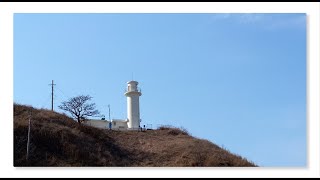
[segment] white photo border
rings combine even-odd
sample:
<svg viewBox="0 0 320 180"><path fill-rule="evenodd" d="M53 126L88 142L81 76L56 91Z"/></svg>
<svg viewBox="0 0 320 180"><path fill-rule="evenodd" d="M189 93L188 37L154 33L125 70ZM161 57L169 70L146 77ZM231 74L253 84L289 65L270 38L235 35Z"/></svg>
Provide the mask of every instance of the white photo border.
<svg viewBox="0 0 320 180"><path fill-rule="evenodd" d="M319 149L320 135L319 131L320 127L319 118L320 111L319 100L319 82L320 72L319 68L320 54L319 38L320 14L320 6L319 2L269 2L242 2L236 3L232 2L149 2L145 3L139 2L97 2L91 3L87 2L83 3L63 2L56 3L52 2L44 2L40 3L32 2L23 3L5 2L0 2L0 80L1 84L0 97L0 111L1 115L0 138L1 145L0 160L0 177L86 177L90 178L109 177L198 177L312 177L320 177L320 153ZM281 168L277 167L271 168L258 167L252 168L156 168L125 168L121 167L113 168L109 167L85 168L53 168L49 167L29 168L17 168L13 166L13 54L13 18L15 13L306 13L307 17L307 117L307 168Z"/></svg>

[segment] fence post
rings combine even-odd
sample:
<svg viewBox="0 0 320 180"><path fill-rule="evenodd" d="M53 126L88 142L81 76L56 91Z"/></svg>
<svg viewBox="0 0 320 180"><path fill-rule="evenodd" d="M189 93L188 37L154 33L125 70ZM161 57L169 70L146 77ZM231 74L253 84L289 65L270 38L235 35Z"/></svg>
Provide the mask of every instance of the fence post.
<svg viewBox="0 0 320 180"><path fill-rule="evenodd" d="M29 158L29 154L30 142L30 137L31 123L31 109L30 111L29 114L30 112L28 125L28 130L27 145L27 152L26 158L27 162Z"/></svg>

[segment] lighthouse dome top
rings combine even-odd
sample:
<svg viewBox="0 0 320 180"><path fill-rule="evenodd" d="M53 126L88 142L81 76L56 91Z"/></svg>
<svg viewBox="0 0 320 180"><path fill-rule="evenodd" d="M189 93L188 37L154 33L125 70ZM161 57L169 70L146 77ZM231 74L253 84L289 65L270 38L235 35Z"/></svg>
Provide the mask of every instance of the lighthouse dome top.
<svg viewBox="0 0 320 180"><path fill-rule="evenodd" d="M137 95L141 96L141 90L142 89L138 88L138 83L139 82L135 81L131 80L133 81L128 81L127 84L127 88L125 94L126 96Z"/></svg>
<svg viewBox="0 0 320 180"><path fill-rule="evenodd" d="M129 81L128 80L127 84L138 84L138 82L133 80Z"/></svg>

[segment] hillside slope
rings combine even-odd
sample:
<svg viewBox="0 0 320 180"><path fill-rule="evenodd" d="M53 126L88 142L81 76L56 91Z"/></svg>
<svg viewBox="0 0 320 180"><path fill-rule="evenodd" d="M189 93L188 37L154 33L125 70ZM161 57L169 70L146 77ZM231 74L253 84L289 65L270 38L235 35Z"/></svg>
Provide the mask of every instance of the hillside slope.
<svg viewBox="0 0 320 180"><path fill-rule="evenodd" d="M206 167L227 166L257 166L237 155L231 153L206 140L198 139L191 136L185 131L177 128L162 128L155 130L149 130L144 132L130 131L122 131L104 130L86 126L79 126L75 121L64 115L44 109L37 109L27 106L14 104L14 167L29 166L34 166L38 167L47 166L70 166L77 167L88 166L92 167L101 166L162 167L208 166ZM26 152L28 125L28 119L30 111L32 112L30 147L29 159L26 161Z"/></svg>

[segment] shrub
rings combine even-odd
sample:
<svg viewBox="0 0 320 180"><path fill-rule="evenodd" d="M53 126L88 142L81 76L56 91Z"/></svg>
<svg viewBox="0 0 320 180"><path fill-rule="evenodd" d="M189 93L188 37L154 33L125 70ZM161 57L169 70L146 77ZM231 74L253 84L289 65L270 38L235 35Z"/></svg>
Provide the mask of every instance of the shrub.
<svg viewBox="0 0 320 180"><path fill-rule="evenodd" d="M161 126L157 129L160 130L167 130L169 135L178 135L180 134L185 135L189 135L189 133L186 129L182 127L178 128L173 126L167 125L163 125L165 126Z"/></svg>

